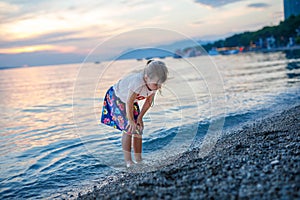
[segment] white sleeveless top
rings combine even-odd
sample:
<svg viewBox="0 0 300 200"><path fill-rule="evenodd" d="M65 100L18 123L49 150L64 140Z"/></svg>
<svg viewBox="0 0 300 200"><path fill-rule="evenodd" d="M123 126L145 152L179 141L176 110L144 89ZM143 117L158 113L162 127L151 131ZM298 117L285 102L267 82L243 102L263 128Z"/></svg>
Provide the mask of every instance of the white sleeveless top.
<svg viewBox="0 0 300 200"><path fill-rule="evenodd" d="M134 92L138 94L137 97L134 102L137 102L138 100L142 100L146 98L152 94L156 92L156 90L150 91L145 84L143 77L143 73L137 73L133 74L130 74L127 76L118 81L114 86L113 84L113 88L117 97L118 97L125 103L127 103L127 101L131 92Z"/></svg>

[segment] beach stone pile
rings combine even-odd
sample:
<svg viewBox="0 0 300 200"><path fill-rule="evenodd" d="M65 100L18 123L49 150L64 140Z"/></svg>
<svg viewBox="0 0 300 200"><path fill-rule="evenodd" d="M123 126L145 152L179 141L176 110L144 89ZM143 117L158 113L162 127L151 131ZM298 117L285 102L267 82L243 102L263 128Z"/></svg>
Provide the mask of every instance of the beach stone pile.
<svg viewBox="0 0 300 200"><path fill-rule="evenodd" d="M93 190L86 194L79 194L78 199L300 199L300 106L296 106L292 108L275 114L266 118L258 120L245 126L239 130L234 130L229 133L223 135L208 156L202 158L197 148L185 153L175 162L165 167L152 172L144 173L132 173L120 172L117 179L110 181L108 176L107 183L101 187L95 186Z"/></svg>

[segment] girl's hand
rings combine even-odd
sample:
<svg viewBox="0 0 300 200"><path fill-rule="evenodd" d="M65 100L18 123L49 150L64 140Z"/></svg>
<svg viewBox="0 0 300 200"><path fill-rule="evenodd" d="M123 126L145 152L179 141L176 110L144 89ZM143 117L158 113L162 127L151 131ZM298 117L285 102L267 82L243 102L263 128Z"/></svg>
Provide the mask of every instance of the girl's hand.
<svg viewBox="0 0 300 200"><path fill-rule="evenodd" d="M142 118L138 117L137 120L137 127L140 133L142 133L144 128L143 122Z"/></svg>
<svg viewBox="0 0 300 200"><path fill-rule="evenodd" d="M136 123L132 120L130 120L129 119L128 124L126 128L129 134L130 133L132 134L136 132L137 127Z"/></svg>

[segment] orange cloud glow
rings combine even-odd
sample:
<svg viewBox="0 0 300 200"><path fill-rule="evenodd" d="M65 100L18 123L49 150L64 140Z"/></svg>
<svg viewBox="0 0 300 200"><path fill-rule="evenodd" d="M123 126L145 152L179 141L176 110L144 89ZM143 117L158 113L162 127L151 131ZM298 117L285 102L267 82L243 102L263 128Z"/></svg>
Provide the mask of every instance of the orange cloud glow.
<svg viewBox="0 0 300 200"><path fill-rule="evenodd" d="M0 47L0 53L3 54L10 54L25 53L43 51L56 51L62 53L67 53L74 52L76 49L76 47L70 46L63 46L45 45L37 45L33 46L27 46L11 48L5 48L1 49Z"/></svg>

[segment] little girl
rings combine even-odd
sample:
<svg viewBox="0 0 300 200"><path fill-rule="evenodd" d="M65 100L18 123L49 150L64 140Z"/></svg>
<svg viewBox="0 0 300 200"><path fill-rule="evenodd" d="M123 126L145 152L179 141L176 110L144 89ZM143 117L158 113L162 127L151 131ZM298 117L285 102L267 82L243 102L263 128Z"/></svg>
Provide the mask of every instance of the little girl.
<svg viewBox="0 0 300 200"><path fill-rule="evenodd" d="M122 148L124 153L124 157L127 168L134 164L131 157L131 149L132 135L133 137L133 144L134 156L137 163L142 162L142 136L144 127L143 122L143 117L150 107L152 105L155 94L160 89L162 84L167 80L168 70L164 62L159 61L149 60L145 68L142 72L129 75L120 80L108 90L104 98L101 122L109 126L111 126L122 131L123 132L122 139ZM137 101L146 99L141 111L140 110Z"/></svg>

